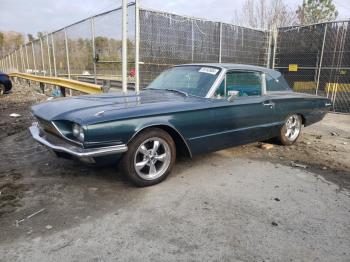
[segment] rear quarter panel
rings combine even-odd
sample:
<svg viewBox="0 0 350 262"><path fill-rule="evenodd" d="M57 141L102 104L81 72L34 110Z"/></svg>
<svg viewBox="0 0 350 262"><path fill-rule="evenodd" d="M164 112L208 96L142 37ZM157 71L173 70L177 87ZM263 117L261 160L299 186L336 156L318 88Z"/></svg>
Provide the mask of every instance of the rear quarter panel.
<svg viewBox="0 0 350 262"><path fill-rule="evenodd" d="M290 94L275 94L270 96L272 101L275 103L275 111L277 120L283 122L289 115L294 114L298 114L302 116L304 125L307 126L319 121L322 120L330 108L329 104L331 103L329 99L322 97L304 94L294 93L290 92Z"/></svg>

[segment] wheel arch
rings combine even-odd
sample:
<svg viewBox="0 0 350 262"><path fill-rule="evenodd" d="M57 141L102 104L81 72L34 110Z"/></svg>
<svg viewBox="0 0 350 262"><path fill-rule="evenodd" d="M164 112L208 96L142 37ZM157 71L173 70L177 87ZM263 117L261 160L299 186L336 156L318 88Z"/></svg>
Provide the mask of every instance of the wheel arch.
<svg viewBox="0 0 350 262"><path fill-rule="evenodd" d="M169 134L172 138L174 141L177 151L178 152L182 155L192 158L192 153L188 144L186 140L176 128L171 125L167 124L153 124L145 126L144 126L138 129L133 136L129 139L128 143L129 143L141 132L145 131L146 129L153 128L158 128L163 130Z"/></svg>
<svg viewBox="0 0 350 262"><path fill-rule="evenodd" d="M305 127L306 125L306 119L304 115L305 114L299 113L295 113L301 117L302 123Z"/></svg>

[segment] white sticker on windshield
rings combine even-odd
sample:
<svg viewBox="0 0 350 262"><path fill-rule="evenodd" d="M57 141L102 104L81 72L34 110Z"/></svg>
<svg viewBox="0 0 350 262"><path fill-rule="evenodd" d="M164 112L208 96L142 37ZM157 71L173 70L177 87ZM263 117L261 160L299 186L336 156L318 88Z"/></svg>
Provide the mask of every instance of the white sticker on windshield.
<svg viewBox="0 0 350 262"><path fill-rule="evenodd" d="M199 72L204 73L215 75L216 75L219 70L219 69L212 68L208 67L202 67L199 71Z"/></svg>

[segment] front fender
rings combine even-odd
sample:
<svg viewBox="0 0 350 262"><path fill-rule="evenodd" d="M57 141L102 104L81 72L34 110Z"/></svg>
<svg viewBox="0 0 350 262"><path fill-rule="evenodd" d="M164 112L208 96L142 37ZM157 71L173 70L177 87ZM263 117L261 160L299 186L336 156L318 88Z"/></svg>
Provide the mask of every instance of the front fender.
<svg viewBox="0 0 350 262"><path fill-rule="evenodd" d="M106 146L120 144L127 144L140 132L146 128L158 126L166 126L171 128L179 134L186 144L187 143L186 139L182 135L178 129L171 123L172 117L168 115L161 116L156 116L121 120L99 123L87 126L85 137L86 140L84 144L87 147Z"/></svg>

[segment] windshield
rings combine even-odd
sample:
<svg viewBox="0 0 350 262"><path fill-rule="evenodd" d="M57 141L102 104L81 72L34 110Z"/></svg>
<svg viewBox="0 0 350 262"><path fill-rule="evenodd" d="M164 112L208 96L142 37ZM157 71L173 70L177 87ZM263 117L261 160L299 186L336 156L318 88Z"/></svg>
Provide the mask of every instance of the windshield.
<svg viewBox="0 0 350 262"><path fill-rule="evenodd" d="M221 69L215 67L201 66L180 66L178 67L174 67L165 71L158 76L148 87L148 89L157 89L173 91L177 91L191 95L205 97L220 73Z"/></svg>

